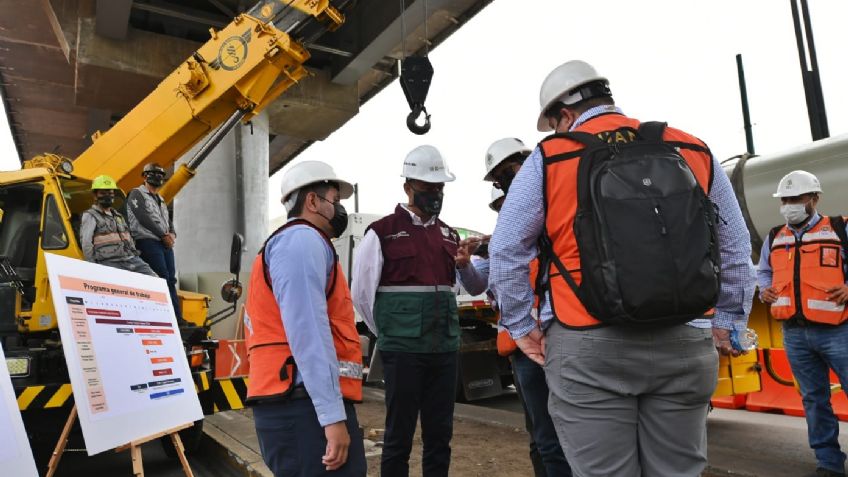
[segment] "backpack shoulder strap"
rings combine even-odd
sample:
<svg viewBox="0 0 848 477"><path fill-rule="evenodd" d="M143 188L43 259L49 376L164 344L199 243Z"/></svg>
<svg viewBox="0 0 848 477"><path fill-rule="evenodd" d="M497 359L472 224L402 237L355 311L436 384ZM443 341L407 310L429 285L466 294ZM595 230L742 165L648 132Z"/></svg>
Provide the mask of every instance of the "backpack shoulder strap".
<svg viewBox="0 0 848 477"><path fill-rule="evenodd" d="M770 229L768 236L768 246L769 250L771 250L774 239L779 231L784 227L783 225L779 225Z"/></svg>
<svg viewBox="0 0 848 477"><path fill-rule="evenodd" d="M553 250L553 245L547 233L543 233L538 242L539 252L539 270L537 274L537 281L536 285L542 294L537 293L541 299L544 295L545 291L550 288L551 276L547 275L549 271L550 264L553 263L556 268L558 273L561 275L577 297L580 297L579 290L579 286L574 279L571 274ZM542 279L543 271L546 276Z"/></svg>
<svg viewBox="0 0 848 477"><path fill-rule="evenodd" d="M846 233L846 223L844 217L840 215L835 216L830 216L829 219L832 227L839 238L843 249L843 252L848 253L848 233Z"/></svg>
<svg viewBox="0 0 848 477"><path fill-rule="evenodd" d="M607 143L599 138L595 135L586 132L578 131L573 131L571 132L563 133L560 137L568 138L581 143L588 147L599 146L605 146Z"/></svg>
<svg viewBox="0 0 848 477"><path fill-rule="evenodd" d="M647 122L641 123L636 133L645 141L660 142L664 142L663 137L664 132L668 123L652 121L653 122Z"/></svg>
<svg viewBox="0 0 848 477"><path fill-rule="evenodd" d="M840 215L829 217L831 225L838 237L839 237L843 254L848 254L848 233L846 233L846 223L844 217ZM843 266L844 279L848 280L848 270Z"/></svg>

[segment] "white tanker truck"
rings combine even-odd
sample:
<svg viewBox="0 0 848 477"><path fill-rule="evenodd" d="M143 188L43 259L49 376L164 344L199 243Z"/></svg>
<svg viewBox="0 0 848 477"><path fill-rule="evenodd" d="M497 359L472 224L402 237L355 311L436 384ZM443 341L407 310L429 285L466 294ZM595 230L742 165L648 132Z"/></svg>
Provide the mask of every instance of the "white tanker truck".
<svg viewBox="0 0 848 477"><path fill-rule="evenodd" d="M779 203L772 196L780 179L789 172L800 169L813 173L819 178L824 192L818 208L823 215L848 214L848 134L817 141L778 153L759 156L742 155L724 161L722 166L731 181L751 236L753 256L756 265L763 242L767 237L770 229L785 221L779 213ZM730 396L759 391L762 387L760 373L765 371L770 379L788 386L793 386L792 376L788 374L787 366L776 366L772 361L772 350L783 349L781 324L771 317L766 306L756 296L748 325L757 332L762 351L731 359L722 358L719 380L716 396Z"/></svg>

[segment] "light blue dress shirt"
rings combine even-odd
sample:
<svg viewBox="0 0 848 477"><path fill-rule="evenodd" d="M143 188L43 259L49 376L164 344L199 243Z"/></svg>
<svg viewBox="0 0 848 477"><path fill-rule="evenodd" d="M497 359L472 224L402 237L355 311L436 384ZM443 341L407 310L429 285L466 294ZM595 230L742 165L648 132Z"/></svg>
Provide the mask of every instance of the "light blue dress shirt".
<svg viewBox="0 0 848 477"><path fill-rule="evenodd" d="M544 229L545 221L543 189L542 158L538 145L525 162L512 183L498 218L497 225L489 246L491 267L489 286L498 298L501 314L501 322L515 340L528 334L538 325L530 313L534 302L529 280L529 264L537 255L537 241ZM720 216L718 232L722 265L720 294L713 319L700 319L689 322L691 326L702 328L745 329L756 283L754 268L750 258L751 252L750 237L729 180L717 160L713 159L714 177L709 197L718 206ZM571 130L599 114L622 113L617 107L605 105L589 109L577 118ZM541 309L542 328L549 326L552 315L549 295Z"/></svg>
<svg viewBox="0 0 848 477"><path fill-rule="evenodd" d="M347 420L339 383L339 367L327 311L326 288L335 264L333 251L317 230L305 225L295 225L274 236L266 245L266 262L272 282L274 296L279 307L291 352L297 365L295 385L303 384L312 400L319 422L323 426Z"/></svg>
<svg viewBox="0 0 848 477"><path fill-rule="evenodd" d="M458 269L457 274L458 279L467 292L472 295L479 295L487 291L488 286L489 274L489 260L481 257L472 256L470 264L464 268Z"/></svg>

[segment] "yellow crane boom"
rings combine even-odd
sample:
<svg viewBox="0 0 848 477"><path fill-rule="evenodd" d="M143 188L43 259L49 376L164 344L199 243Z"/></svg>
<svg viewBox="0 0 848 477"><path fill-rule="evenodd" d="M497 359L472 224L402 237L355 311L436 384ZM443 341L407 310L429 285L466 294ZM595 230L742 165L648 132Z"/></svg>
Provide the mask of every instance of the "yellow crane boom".
<svg viewBox="0 0 848 477"><path fill-rule="evenodd" d="M169 167L212 131L221 126L220 137L240 120L247 121L299 80L308 74L303 65L309 58L308 50L274 26L274 21L289 9L293 8L327 24L327 29L334 30L344 22L342 14L326 0L274 0L260 2L248 12L240 15L220 31L210 30L211 38L168 76L143 100L107 132L93 135L93 144L74 161L74 175L90 180L101 174L111 175L125 192L142 183L141 172L145 164L152 162ZM169 202L194 174L193 166L183 165L163 189L163 195ZM200 156L194 167L202 160Z"/></svg>

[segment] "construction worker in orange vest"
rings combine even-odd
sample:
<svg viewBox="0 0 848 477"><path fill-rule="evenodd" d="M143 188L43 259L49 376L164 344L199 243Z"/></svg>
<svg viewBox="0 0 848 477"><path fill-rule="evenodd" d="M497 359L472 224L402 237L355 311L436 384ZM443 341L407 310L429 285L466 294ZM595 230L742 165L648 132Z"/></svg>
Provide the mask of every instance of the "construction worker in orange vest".
<svg viewBox="0 0 848 477"><path fill-rule="evenodd" d="M548 391L543 368L523 354L516 346L506 329L499 325L497 340L498 353L509 357L518 394L525 412L526 428L530 437L530 455L536 477L553 476L572 476L571 470L564 455L548 410ZM485 158L486 174L483 180L493 182L491 195L490 208L499 212L513 178L531 151L517 138L505 138L494 142L488 149ZM485 292L488 287L490 263L488 257L466 261L458 257L457 264L458 274L463 285L468 292L475 295ZM467 249L477 243L480 239L467 239L461 243L460 257L469 255ZM530 266L537 269L536 261ZM497 297L492 294L494 303ZM532 284L536 277L531 277Z"/></svg>
<svg viewBox="0 0 848 477"><path fill-rule="evenodd" d="M347 214L340 201L353 195L353 185L337 177L330 165L317 161L306 161L292 166L282 178L281 199L288 212L288 221L269 237L254 261L244 315L245 332L250 366L247 402L252 405L257 433L263 458L276 477L290 476L309 477L326 475L364 477L366 472L363 440L353 403L362 401L362 355L348 286L331 240L341 234L347 226Z"/></svg>
<svg viewBox="0 0 848 477"><path fill-rule="evenodd" d="M717 379L718 353L738 355L731 342L731 330L745 330L755 283L748 232L728 179L703 142L690 135L659 123L641 123L624 115L613 101L608 80L584 61L570 61L552 70L541 86L538 131L555 131L530 154L512 182L489 247L491 267L489 284L498 299L502 322L524 354L544 367L550 394L549 409L567 460L576 475L591 477L654 475L699 476L706 465L706 416ZM540 270L545 283L540 309L541 330L531 313L534 293L529 281L529 263L540 253L539 243L544 260ZM664 174L655 178L650 170L637 179L633 170L642 173L648 164ZM643 146L647 152L662 149L662 156L637 157ZM630 288L607 294L597 292L624 283ZM676 189L687 195L675 202L667 191ZM623 253L633 247L650 249L651 254ZM694 264L676 272L666 272L681 263ZM691 256L691 261L678 262L672 254ZM650 298L649 308L639 308L637 301ZM633 160L615 162L612 158L620 154ZM694 240L678 240L678 235L692 235ZM711 200L722 214L717 221ZM684 286L684 280L698 282L698 286ZM596 239L589 244L582 232ZM652 325L654 317L664 325ZM613 221L602 220L617 213Z"/></svg>
<svg viewBox="0 0 848 477"><path fill-rule="evenodd" d="M761 250L758 273L761 300L770 305L771 316L783 322L784 347L795 379L800 388L808 429L809 444L815 451L818 468L809 476L824 477L844 476L845 455L838 442L839 422L832 409L829 370L833 370L844 388L848 383L848 326L843 325L847 317L848 287L846 283L846 222L843 216L822 216L816 210L822 190L818 177L808 172L799 170L791 172L782 178L773 197L781 199L780 211L786 222L772 229Z"/></svg>

